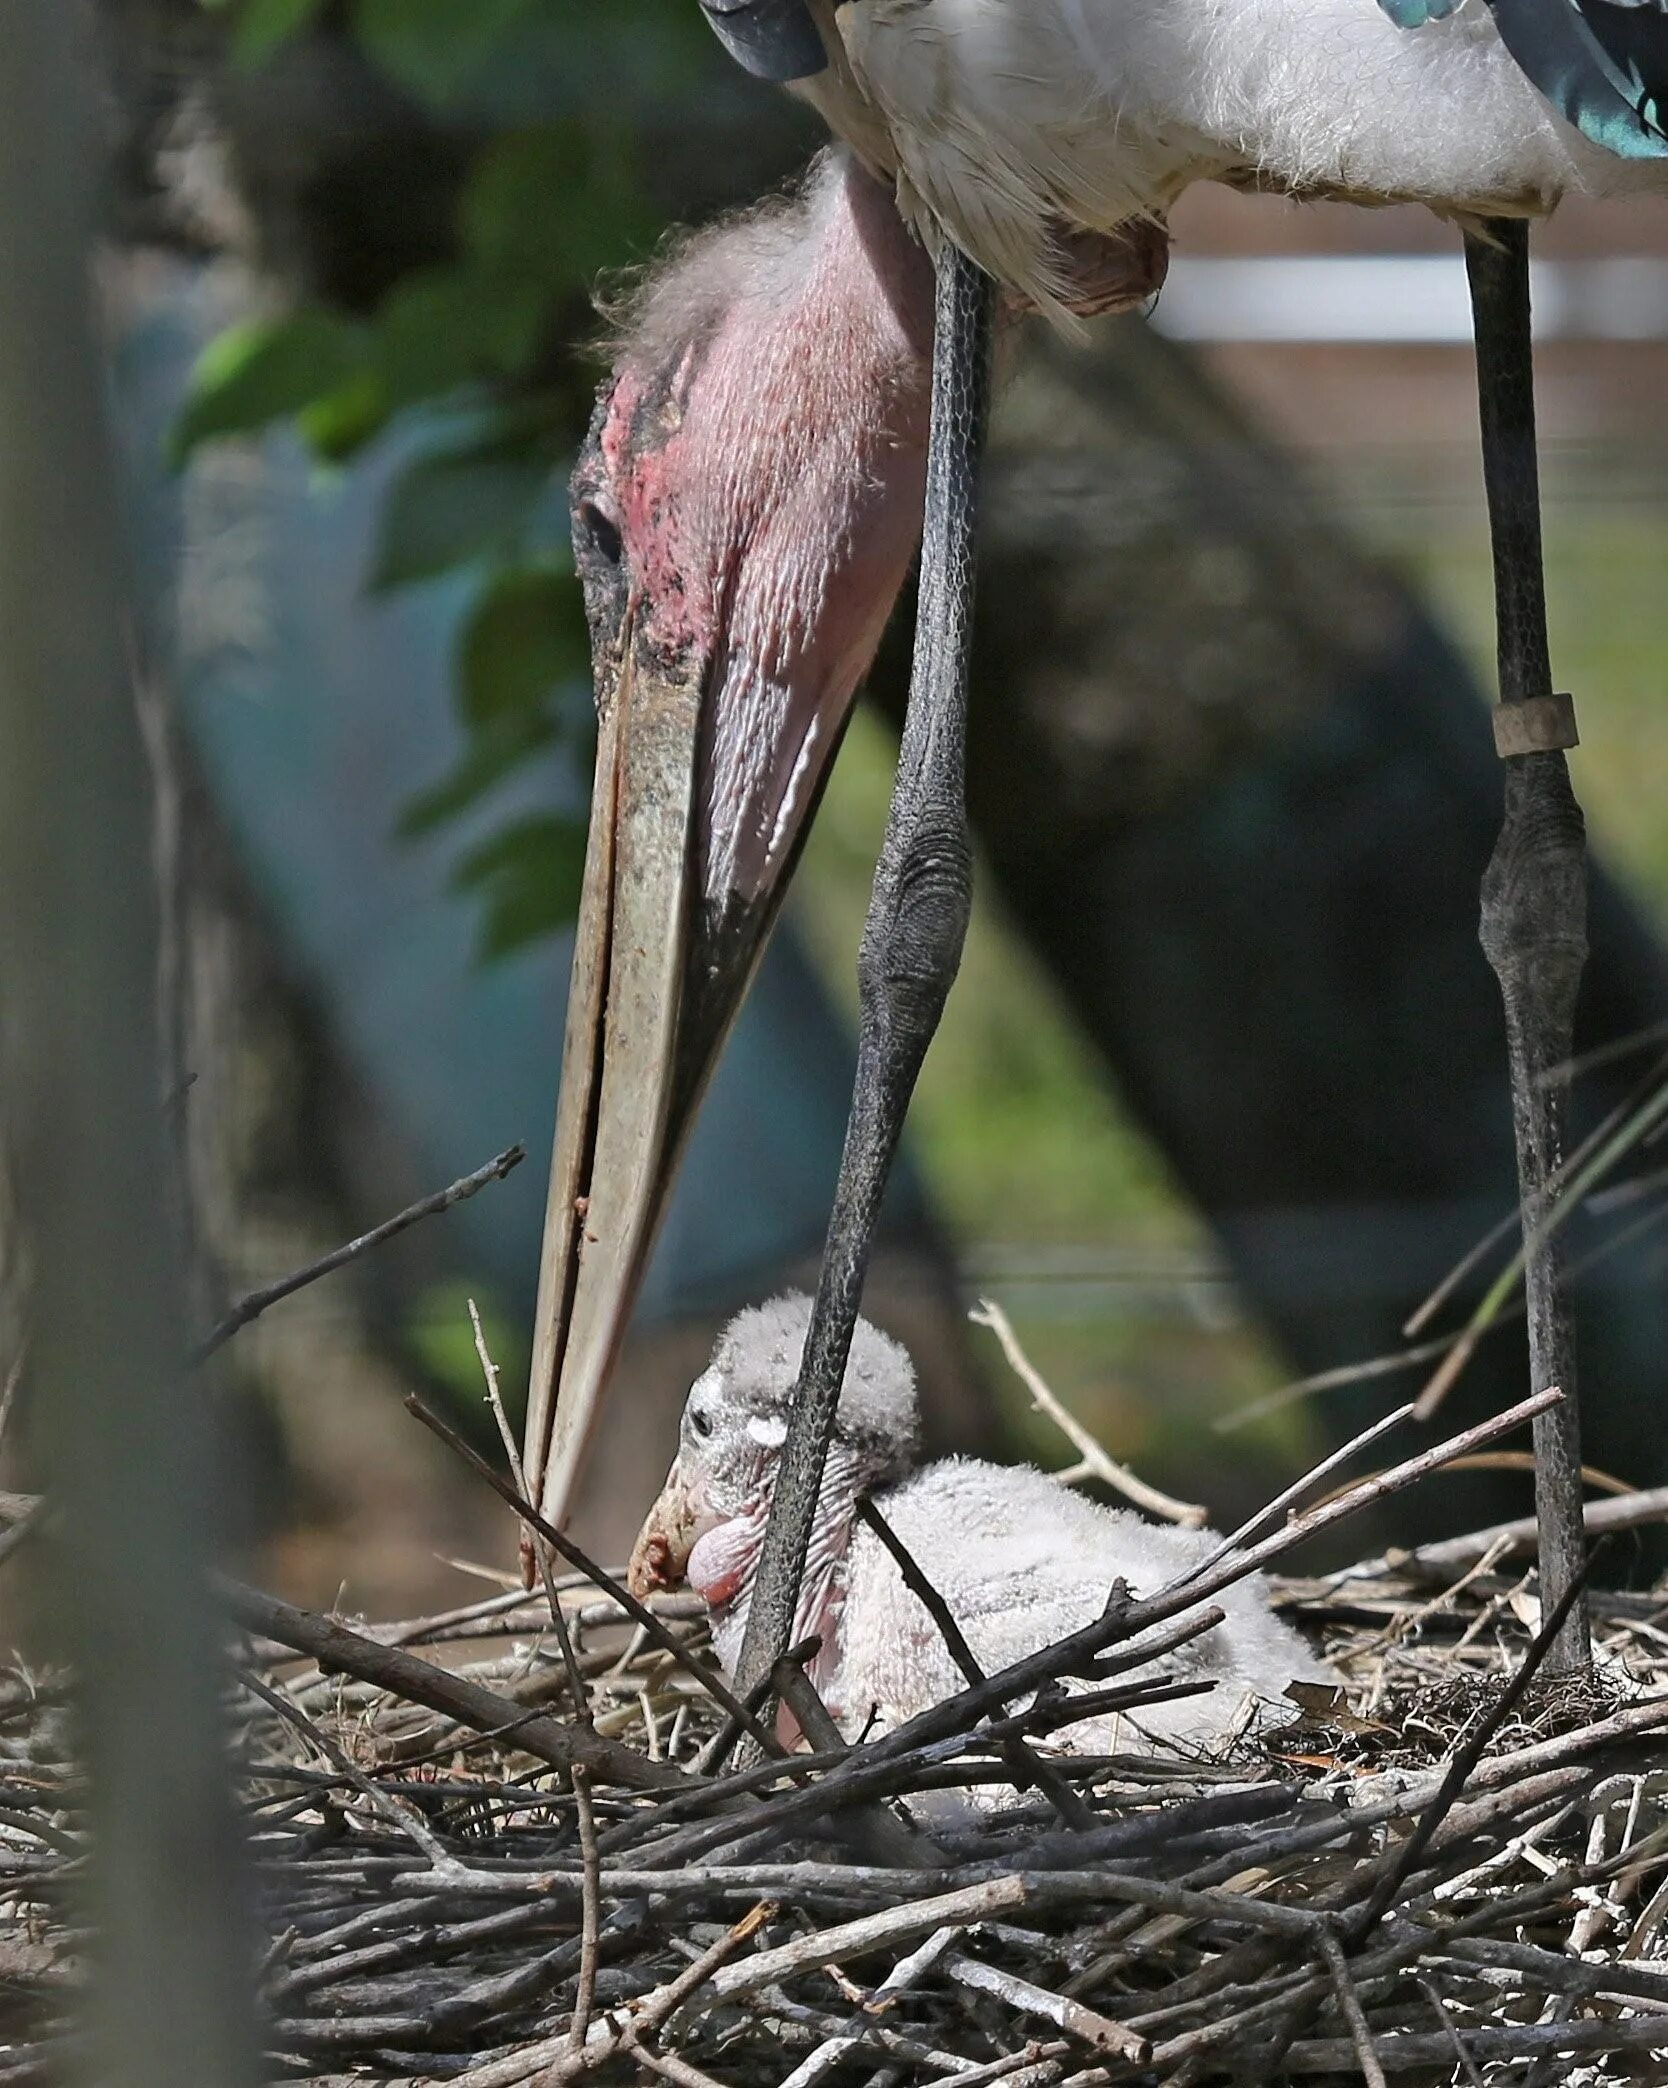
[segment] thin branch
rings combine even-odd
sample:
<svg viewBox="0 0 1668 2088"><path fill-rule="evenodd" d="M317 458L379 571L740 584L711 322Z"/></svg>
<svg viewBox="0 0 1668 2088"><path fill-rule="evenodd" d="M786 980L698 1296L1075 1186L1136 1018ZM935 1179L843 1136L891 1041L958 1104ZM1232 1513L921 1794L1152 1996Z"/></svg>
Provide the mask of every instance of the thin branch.
<svg viewBox="0 0 1668 2088"><path fill-rule="evenodd" d="M873 1501L866 1498L858 1501L857 1514L877 1537L899 1571L907 1587L925 1607L966 1682L977 1686L988 1679L947 1603ZM1077 1792L1020 1737L1003 1740L1000 1748L1024 1786L1029 1782L1041 1790L1068 1825L1081 1829L1095 1825L1096 1814Z"/></svg>
<svg viewBox="0 0 1668 2088"><path fill-rule="evenodd" d="M1162 1518L1189 1527L1201 1527L1208 1521L1208 1511L1201 1505L1181 1502L1142 1480L1127 1467L1117 1462L1063 1405L1027 1357L1003 1309L992 1300L981 1297L977 1308L968 1314L970 1322L994 1331L1009 1365L1024 1384L1034 1406L1066 1436L1092 1474L1142 1508Z"/></svg>
<svg viewBox="0 0 1668 2088"><path fill-rule="evenodd" d="M518 1143L500 1153L491 1161L446 1188L415 1203L371 1230L273 1283L252 1291L239 1299L195 1351L192 1360L200 1363L273 1305L342 1268L421 1221L441 1213L476 1194L481 1189L507 1176L525 1157L525 1147Z"/></svg>
<svg viewBox="0 0 1668 2088"><path fill-rule="evenodd" d="M578 1985L569 2037L570 2045L581 2049L585 2043L595 1996L600 1926L600 1865L595 1824L587 1771L575 1766L571 1778L575 1801L583 1880L582 1917L582 1947Z"/></svg>
<svg viewBox="0 0 1668 2088"><path fill-rule="evenodd" d="M306 1611L233 1581L219 1583L228 1606L242 1627L316 1660L325 1671L337 1670L450 1718L480 1734L515 1727L517 1747L554 1767L569 1771L576 1762L632 1790L665 1790L686 1786L684 1773L606 1739L584 1726L568 1727L547 1716L528 1718L521 1706L435 1664L363 1636L334 1619Z"/></svg>
<svg viewBox="0 0 1668 2088"><path fill-rule="evenodd" d="M467 1302L475 1349L483 1374L486 1397L506 1453L517 1495L524 1504L531 1500L519 1449L501 1399L498 1367L491 1356L476 1301L471 1297ZM567 1679L575 1716L583 1718L588 1716L587 1697L567 1621L555 1583L549 1546L538 1540L534 1545L544 1593Z"/></svg>
<svg viewBox="0 0 1668 2088"><path fill-rule="evenodd" d="M1323 1929L1317 1935L1317 1952L1330 1977L1340 2011L1354 2045L1362 2076L1369 2088L1387 2088L1386 2076L1347 1963L1336 1935L1329 1929Z"/></svg>

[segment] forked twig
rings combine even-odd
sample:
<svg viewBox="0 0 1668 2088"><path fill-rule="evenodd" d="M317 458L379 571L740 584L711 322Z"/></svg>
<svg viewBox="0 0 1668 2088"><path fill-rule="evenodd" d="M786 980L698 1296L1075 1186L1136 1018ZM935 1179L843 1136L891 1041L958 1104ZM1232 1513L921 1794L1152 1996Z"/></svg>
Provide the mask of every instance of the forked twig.
<svg viewBox="0 0 1668 2088"><path fill-rule="evenodd" d="M1208 1519L1208 1511L1201 1505L1182 1502L1143 1481L1127 1467L1117 1462L1065 1407L1027 1357L1004 1310L989 1298L981 1298L977 1307L967 1315L970 1321L995 1333L1010 1367L1024 1384L1034 1407L1053 1423L1073 1445L1092 1474L1142 1508L1162 1518L1189 1527L1201 1527Z"/></svg>

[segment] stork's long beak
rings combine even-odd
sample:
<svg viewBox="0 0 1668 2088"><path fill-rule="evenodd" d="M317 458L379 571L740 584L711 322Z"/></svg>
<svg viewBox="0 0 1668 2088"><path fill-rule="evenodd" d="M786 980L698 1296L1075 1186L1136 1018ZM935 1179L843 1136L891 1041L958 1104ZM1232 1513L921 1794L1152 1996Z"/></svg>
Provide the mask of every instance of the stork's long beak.
<svg viewBox="0 0 1668 2088"><path fill-rule="evenodd" d="M718 913L696 901L695 800L705 665L698 658L669 664L628 630L613 700L601 720L587 850L568 1002L562 1071L540 1274L524 1453L527 1483L546 1520L560 1526L566 1518L694 1108L748 983L781 891L731 901Z"/></svg>

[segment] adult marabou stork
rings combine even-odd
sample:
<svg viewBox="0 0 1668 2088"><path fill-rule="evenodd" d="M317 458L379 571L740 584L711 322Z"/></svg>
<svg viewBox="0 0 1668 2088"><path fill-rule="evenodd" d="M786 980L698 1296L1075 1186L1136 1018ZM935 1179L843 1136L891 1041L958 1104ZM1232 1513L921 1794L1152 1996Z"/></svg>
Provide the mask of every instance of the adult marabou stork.
<svg viewBox="0 0 1668 2088"><path fill-rule="evenodd" d="M937 259L930 450L915 669L896 790L863 946L859 1065L851 1124L741 1674L750 1684L785 1642L857 1312L870 1231L904 1110L958 960L969 894L961 768L977 466L988 397L992 280L1050 314L1110 302L1157 279L1164 211L1196 179L1373 203L1419 200L1463 223L1476 320L1485 467L1496 568L1506 820L1484 891L1484 943L1505 999L1526 1233L1532 1371L1572 1395L1537 1427L1545 1593L1555 1599L1580 1559L1579 1445L1555 1240L1543 1236L1559 1159L1564 1061L1585 945L1582 822L1566 774L1574 707L1551 686L1541 577L1525 222L1571 192L1605 195L1668 186L1668 139L1656 94L1668 84L1668 23L1660 0L800 0L702 0L724 39L755 73L796 82L854 154L801 204L651 290L627 336L576 481L579 556L596 617L602 735L587 914L571 1006L527 1449L550 1512L560 1512L681 1128L803 827L849 694L908 558L920 449L926 288L883 193ZM1554 1655L1567 1666L1585 1657L1578 1612Z"/></svg>

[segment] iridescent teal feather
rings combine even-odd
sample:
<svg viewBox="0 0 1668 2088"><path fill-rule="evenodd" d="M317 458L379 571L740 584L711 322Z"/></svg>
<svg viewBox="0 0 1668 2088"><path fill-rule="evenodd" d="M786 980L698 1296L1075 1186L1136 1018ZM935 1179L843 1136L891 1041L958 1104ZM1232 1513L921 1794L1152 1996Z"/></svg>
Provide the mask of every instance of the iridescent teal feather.
<svg viewBox="0 0 1668 2088"><path fill-rule="evenodd" d="M1668 14L1659 0L1489 0L1504 43L1525 73L1562 114L1593 141L1624 158L1668 157Z"/></svg>
<svg viewBox="0 0 1668 2088"><path fill-rule="evenodd" d="M1463 0L1379 0L1380 7L1401 27L1411 29L1422 27L1429 22L1445 18L1463 4Z"/></svg>
<svg viewBox="0 0 1668 2088"><path fill-rule="evenodd" d="M1564 117L1597 144L1623 158L1668 157L1668 0L1487 0L1505 45L1529 79ZM1463 0L1377 0L1384 12L1403 28L1416 29L1455 13Z"/></svg>

